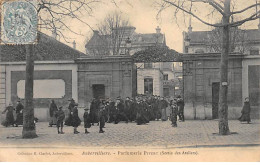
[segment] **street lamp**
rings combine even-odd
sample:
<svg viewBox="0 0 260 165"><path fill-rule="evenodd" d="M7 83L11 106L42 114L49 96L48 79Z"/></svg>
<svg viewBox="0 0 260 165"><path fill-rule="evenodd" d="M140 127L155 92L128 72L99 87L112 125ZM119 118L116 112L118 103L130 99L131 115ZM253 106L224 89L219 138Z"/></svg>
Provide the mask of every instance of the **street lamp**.
<svg viewBox="0 0 260 165"><path fill-rule="evenodd" d="M131 41L129 37L128 37L126 41L127 55L130 55Z"/></svg>

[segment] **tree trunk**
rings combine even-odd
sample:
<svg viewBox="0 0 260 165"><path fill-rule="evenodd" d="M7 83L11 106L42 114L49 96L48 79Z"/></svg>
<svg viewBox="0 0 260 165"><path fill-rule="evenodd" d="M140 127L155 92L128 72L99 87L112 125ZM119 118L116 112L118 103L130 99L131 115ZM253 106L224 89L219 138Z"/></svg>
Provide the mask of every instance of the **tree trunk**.
<svg viewBox="0 0 260 165"><path fill-rule="evenodd" d="M34 54L34 45L30 44L25 46L26 48L26 71L25 90L25 108L23 112L23 126L22 137L25 138L33 138L37 137L35 128L34 117L33 95L33 86L34 62L33 58Z"/></svg>
<svg viewBox="0 0 260 165"><path fill-rule="evenodd" d="M228 123L228 107L227 103L228 81L228 65L229 45L229 28L231 28L227 25L223 27L222 46L221 58L220 75L220 84L219 103L219 134L222 135L226 135L230 134ZM224 5L224 10L225 16L223 16L223 20L222 20L224 25L229 23L230 13L230 0L225 0Z"/></svg>

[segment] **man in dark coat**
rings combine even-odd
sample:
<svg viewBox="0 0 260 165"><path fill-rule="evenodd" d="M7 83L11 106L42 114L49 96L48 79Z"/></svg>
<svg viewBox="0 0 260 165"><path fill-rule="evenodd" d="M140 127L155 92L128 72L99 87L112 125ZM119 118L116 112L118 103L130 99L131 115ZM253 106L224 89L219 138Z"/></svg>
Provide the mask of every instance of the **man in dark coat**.
<svg viewBox="0 0 260 165"><path fill-rule="evenodd" d="M116 108L118 112L118 113L115 120L115 124L119 123L121 120L126 121L126 123L128 123L128 119L129 120L125 113L125 112L124 108L125 109L123 101L119 98L121 97L118 97L116 101Z"/></svg>
<svg viewBox="0 0 260 165"><path fill-rule="evenodd" d="M141 101L143 108L143 117L145 121L145 123L149 123L150 119L149 108L150 108L148 103L147 102L147 101L144 97L142 101Z"/></svg>
<svg viewBox="0 0 260 165"><path fill-rule="evenodd" d="M162 107L159 107L159 103L160 101L158 97L156 95L154 98L154 101L152 105L156 120L158 121L161 117L161 111L160 108Z"/></svg>
<svg viewBox="0 0 260 165"><path fill-rule="evenodd" d="M52 127L52 125L56 125L57 120L56 119L55 114L58 110L56 103L55 104L54 100L52 100L49 108L50 121L49 122L49 127Z"/></svg>
<svg viewBox="0 0 260 165"><path fill-rule="evenodd" d="M63 110L62 111L62 106L60 106L58 111L57 111L55 115L57 119L57 128L58 134L64 134L63 129L63 122L65 118L65 114ZM60 131L59 129L60 127Z"/></svg>
<svg viewBox="0 0 260 165"><path fill-rule="evenodd" d="M136 110L134 104L135 106L134 100L132 99L130 99L129 115L129 120L132 121L130 122L135 121L136 117Z"/></svg>
<svg viewBox="0 0 260 165"><path fill-rule="evenodd" d="M161 119L162 121L166 121L167 120L166 109L168 105L168 102L162 97L161 96L159 103L159 107L161 114Z"/></svg>
<svg viewBox="0 0 260 165"><path fill-rule="evenodd" d="M251 121L250 115L251 109L249 101L249 100L248 96L246 99L245 97L245 100L243 108L241 112L242 114L240 118L239 119L240 123L241 122L245 121L249 124Z"/></svg>
<svg viewBox="0 0 260 165"><path fill-rule="evenodd" d="M137 102L135 107L137 112L136 119L137 125L145 124L146 123L146 119L144 117L144 105L142 101L142 98L138 98Z"/></svg>
<svg viewBox="0 0 260 165"><path fill-rule="evenodd" d="M131 122L130 110L131 106L131 102L129 97L127 97L124 103L124 110L127 117Z"/></svg>
<svg viewBox="0 0 260 165"><path fill-rule="evenodd" d="M115 122L117 114L118 114L118 112L115 106L115 102L114 101L110 101L109 104L108 108L109 110L109 118L108 123Z"/></svg>
<svg viewBox="0 0 260 165"><path fill-rule="evenodd" d="M78 105L79 104L75 104L75 105L72 111L72 125L74 128L74 134L76 134L81 133L77 131L77 127L81 124L81 121L78 115L78 107L77 109Z"/></svg>
<svg viewBox="0 0 260 165"><path fill-rule="evenodd" d="M84 109L85 111L83 116L84 122L85 134L88 134L89 133L87 129L88 128L92 127L91 126L91 119L89 113L89 109L87 108Z"/></svg>
<svg viewBox="0 0 260 165"><path fill-rule="evenodd" d="M90 108L90 112L91 122L93 126L95 124L93 123L98 123L99 121L98 115L100 100L99 100L95 98L94 98L91 103Z"/></svg>
<svg viewBox="0 0 260 165"><path fill-rule="evenodd" d="M177 100L177 104L178 110L179 120L183 122L185 121L184 114L184 102L182 98L180 97L182 96L178 96Z"/></svg>
<svg viewBox="0 0 260 165"><path fill-rule="evenodd" d="M20 100L17 101L16 110L16 119L15 124L17 128L18 126L19 125L23 125L23 111L24 107L20 101Z"/></svg>
<svg viewBox="0 0 260 165"><path fill-rule="evenodd" d="M178 110L177 103L175 101L171 100L170 106L171 110L171 120L172 124L171 122L172 127L177 127L177 120Z"/></svg>

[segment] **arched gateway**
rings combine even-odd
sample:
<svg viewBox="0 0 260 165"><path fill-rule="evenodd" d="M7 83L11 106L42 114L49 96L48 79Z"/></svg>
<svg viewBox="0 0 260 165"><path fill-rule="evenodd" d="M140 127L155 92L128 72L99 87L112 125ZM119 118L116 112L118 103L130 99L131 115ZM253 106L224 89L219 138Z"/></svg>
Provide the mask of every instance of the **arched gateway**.
<svg viewBox="0 0 260 165"><path fill-rule="evenodd" d="M150 90L149 83L151 84L151 75L147 75L149 69L154 75L156 68L154 69L155 63L168 63L172 62L176 64L180 63L182 64L178 71L174 70L174 73L178 73L178 80L180 80L181 84L173 83L174 85L178 85L185 102L185 117L192 119L214 119L218 118L219 85L220 77L219 71L220 65L220 53L202 53L182 54L170 49L166 47L151 47L135 53L132 57L134 62L143 74L139 78L137 72L137 81L143 81L144 86L147 85L146 89L150 92L155 90ZM235 119L239 117L242 104L242 63L245 55L237 53L229 54L228 92L229 112L229 119ZM162 83L160 87L165 93L164 87L166 83ZM156 84L154 77L153 79L153 85ZM139 67L143 64L144 67Z"/></svg>

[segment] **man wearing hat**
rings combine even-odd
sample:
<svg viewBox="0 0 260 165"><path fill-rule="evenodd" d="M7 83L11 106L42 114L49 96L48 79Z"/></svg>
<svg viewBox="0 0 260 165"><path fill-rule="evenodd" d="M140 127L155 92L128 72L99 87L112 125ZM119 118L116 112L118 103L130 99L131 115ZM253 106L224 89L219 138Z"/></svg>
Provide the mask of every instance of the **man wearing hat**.
<svg viewBox="0 0 260 165"><path fill-rule="evenodd" d="M52 100L49 108L49 112L50 118L49 123L49 127L52 127L52 125L56 125L56 121L57 123L56 119L55 114L58 110L56 103L55 104L54 100Z"/></svg>
<svg viewBox="0 0 260 165"><path fill-rule="evenodd" d="M62 111L62 107L61 105L58 109L58 110L55 115L55 116L57 119L57 128L58 134L64 134L63 129L63 122L65 118L65 114L63 110ZM58 129L61 128L60 130Z"/></svg>
<svg viewBox="0 0 260 165"><path fill-rule="evenodd" d="M89 113L89 108L86 108L84 109L85 111L83 116L84 122L85 134L88 134L89 133L87 129L88 128L92 127L91 126L91 119Z"/></svg>

